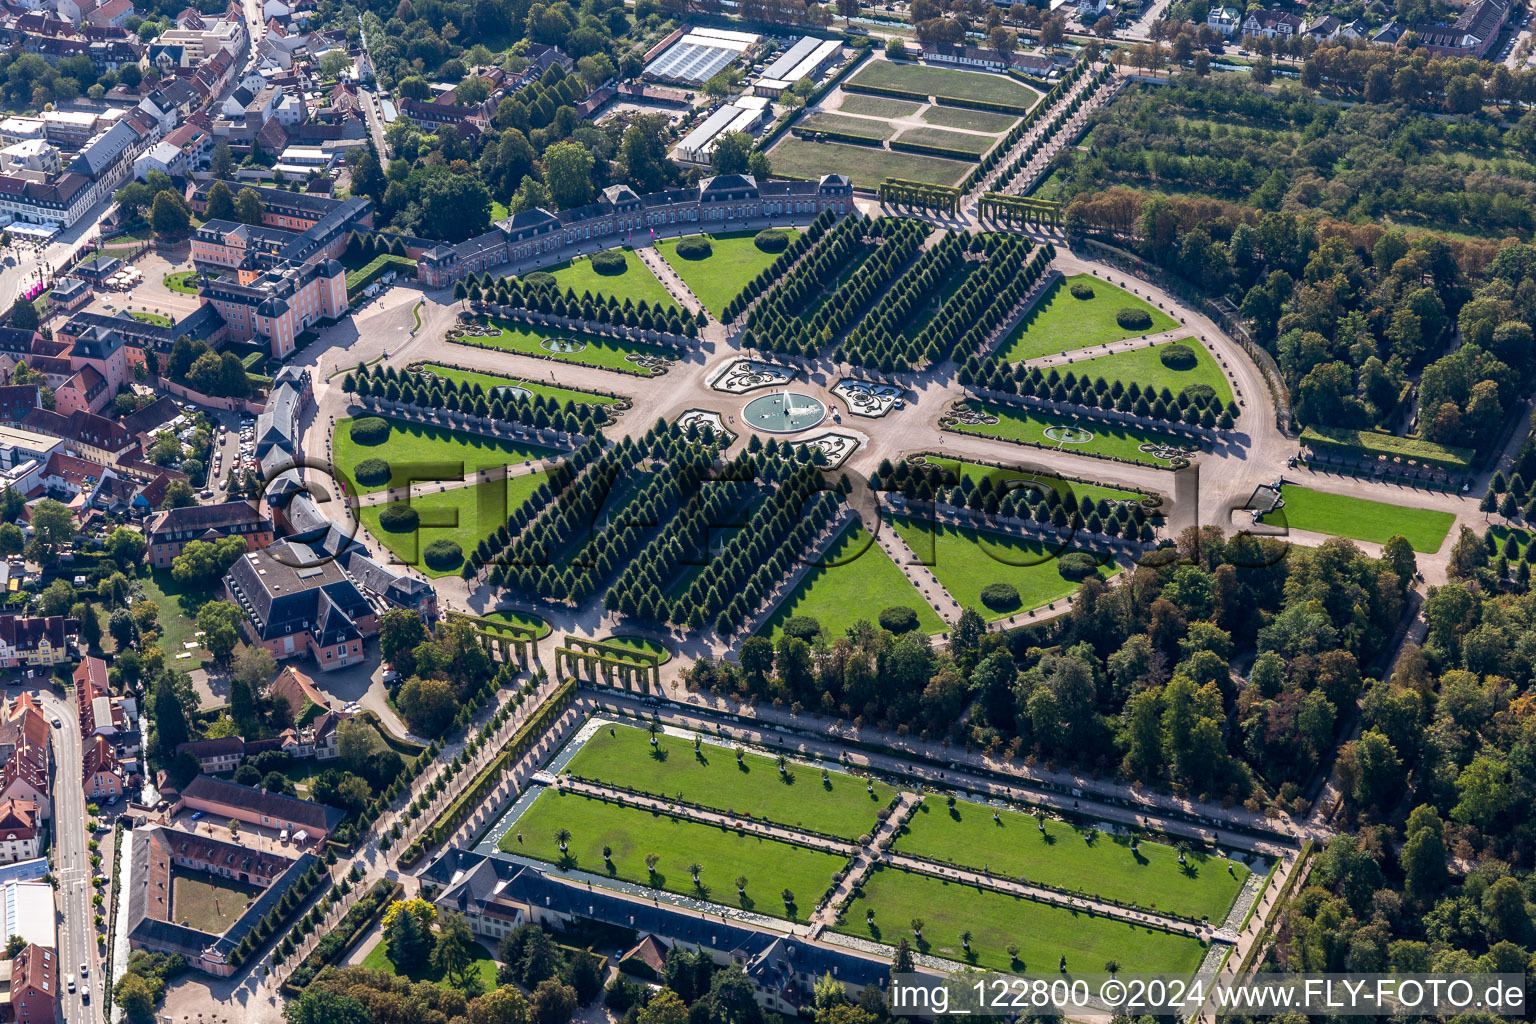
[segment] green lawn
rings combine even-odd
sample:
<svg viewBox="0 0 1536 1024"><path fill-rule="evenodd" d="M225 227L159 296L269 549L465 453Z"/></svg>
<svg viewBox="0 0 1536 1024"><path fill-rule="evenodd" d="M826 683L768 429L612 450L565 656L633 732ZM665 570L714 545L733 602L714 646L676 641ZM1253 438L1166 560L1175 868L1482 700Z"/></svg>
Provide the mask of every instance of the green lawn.
<svg viewBox="0 0 1536 1024"><path fill-rule="evenodd" d="M130 311L129 316L138 321L158 326L167 327L174 326L171 318L163 314L149 311Z"/></svg>
<svg viewBox="0 0 1536 1024"><path fill-rule="evenodd" d="M796 123L796 127L816 131L834 131L882 142L889 139L896 133L896 129L883 121L845 116L834 112L812 112Z"/></svg>
<svg viewBox="0 0 1536 1024"><path fill-rule="evenodd" d="M1203 343L1194 338L1183 339L1075 361L1071 364L1057 367L1064 374L1069 370L1092 379L1102 376L1108 382L1119 380L1127 384L1134 382L1143 386L1166 387L1176 395L1185 387L1201 384L1210 386L1224 405L1233 399L1228 377ZM1196 366L1186 370L1175 369L1162 364L1161 354L1168 344L1182 344L1196 354Z"/></svg>
<svg viewBox="0 0 1536 1024"><path fill-rule="evenodd" d="M648 376L653 372L626 358L633 354L675 359L678 353L673 349L637 342L626 341L552 328L536 327L492 318L491 325L501 329L500 336L467 338L461 343L535 355L560 361L571 362L608 369L617 369ZM585 346L576 351L552 351L540 344L547 339L580 342Z"/></svg>
<svg viewBox="0 0 1536 1024"><path fill-rule="evenodd" d="M785 622L795 615L811 616L818 620L828 638L839 638L860 618L875 624L882 609L899 605L917 610L920 631L931 634L947 630L944 621L861 524L854 523L839 538L782 603L759 632L776 641Z"/></svg>
<svg viewBox="0 0 1536 1024"><path fill-rule="evenodd" d="M1173 330L1179 326L1173 318L1127 292L1091 275L1084 274L1058 280L1000 345L997 351L1003 359L1012 362L1081 349L1127 338ZM1116 312L1125 306L1143 309L1152 315L1152 325L1144 330L1126 330L1116 323ZM1074 297L1069 289L1075 283L1085 283L1093 289L1093 297L1085 300Z"/></svg>
<svg viewBox="0 0 1536 1024"><path fill-rule="evenodd" d="M411 506L418 511L420 526L414 531L398 533L383 530L378 517L384 505L366 505L359 508L359 518L364 527L402 562L433 578L457 574L459 566L437 570L426 565L420 554L433 542L442 539L456 541L466 556L484 538L505 524L509 514L529 498L537 487L547 479L547 472L518 475L509 481L495 480L467 487L460 487L411 499Z"/></svg>
<svg viewBox="0 0 1536 1024"><path fill-rule="evenodd" d="M855 93L843 93L838 109L845 112L884 118L897 118L916 115L923 105L914 101Z"/></svg>
<svg viewBox="0 0 1536 1024"><path fill-rule="evenodd" d="M658 240L656 249L712 315L717 319L723 317L725 308L747 283L773 263L779 254L762 251L754 242L755 231L705 236L711 244L712 254L701 261L681 258L677 252L678 239ZM799 233L793 229L785 229L791 240Z"/></svg>
<svg viewBox="0 0 1536 1024"><path fill-rule="evenodd" d="M183 644L196 640L195 615L204 603L215 598L215 590L184 586L174 580L168 567L143 573L137 580L142 597L153 602L158 608L157 622L162 628L160 645L168 666L185 670L199 667L211 661L211 657L206 650L199 648L188 651ZM176 655L189 652L193 657L178 660Z"/></svg>
<svg viewBox="0 0 1536 1024"><path fill-rule="evenodd" d="M704 898L774 916L806 919L830 885L832 874L846 866L844 857L589 798L545 790L500 841L502 850L686 895L700 896L688 868L696 862L701 868L700 881ZM571 833L567 854L562 854L553 836L562 828ZM789 912L780 893L787 888L795 895L794 913ZM645 857L653 853L659 857L654 876L648 872ZM734 880L739 876L746 877L745 897L738 895ZM612 847L612 867L606 866L602 854L604 845Z"/></svg>
<svg viewBox="0 0 1536 1024"><path fill-rule="evenodd" d="M1092 439L1083 443L1057 443L1043 433L1047 428L1071 428L1071 422L1065 417L1040 414L1025 408L971 399L968 403L972 408L999 417L997 424L965 425L957 424L947 428L957 432L1022 440L1068 451L1090 452L1163 468L1171 468L1171 462L1139 450L1141 444L1176 443L1173 438L1136 428L1113 426L1097 421L1087 428L1093 433Z"/></svg>
<svg viewBox="0 0 1536 1024"><path fill-rule="evenodd" d="M732 749L704 742L696 754L692 740L659 734L654 752L646 730L624 726L601 730L586 743L568 765L568 772L612 784L627 785L652 793L677 796L700 805L854 840L876 826L878 811L889 804L896 790L876 782L871 796L864 780L835 770L828 771L828 783L823 783L818 769L793 761L781 777L775 759L747 753L739 764Z"/></svg>
<svg viewBox="0 0 1536 1024"><path fill-rule="evenodd" d="M491 207L490 215L492 222L505 219L510 216L510 210L505 204L498 201L493 200Z"/></svg>
<svg viewBox="0 0 1536 1024"><path fill-rule="evenodd" d="M536 635L541 638L548 635L551 629L548 623L542 618L534 614L510 609L501 609L485 613L479 617L523 627L535 631ZM509 503L509 514L516 506Z"/></svg>
<svg viewBox="0 0 1536 1024"><path fill-rule="evenodd" d="M899 141L943 147L952 150L958 150L969 153L978 159L997 142L996 136L960 133L939 128L906 128L900 134Z"/></svg>
<svg viewBox="0 0 1536 1024"><path fill-rule="evenodd" d="M429 425L389 419L392 428L384 443L374 446L359 444L351 436L352 418L337 421L333 440L334 462L357 494L366 494L404 485L408 479L430 481L459 480L482 469L508 466L555 455L554 450L519 441L463 432ZM392 476L387 484L361 486L355 482L354 469L360 461L379 457L390 465Z"/></svg>
<svg viewBox="0 0 1536 1024"><path fill-rule="evenodd" d="M489 992L497 987L497 965L489 951L479 941L472 946L474 960L473 965L481 984L482 991ZM395 976L402 976L389 959L387 953L387 941L382 939L363 959L361 966ZM403 974L412 982L428 982L448 987L449 983L444 980L444 974L426 963Z"/></svg>
<svg viewBox="0 0 1536 1024"><path fill-rule="evenodd" d="M194 270L187 270L166 275L163 279L163 283L167 289L181 293L194 295L198 294L197 286L194 282L198 272Z"/></svg>
<svg viewBox="0 0 1536 1024"><path fill-rule="evenodd" d="M1188 917L1206 917L1218 925L1225 917L1250 872L1244 863L1202 853L1189 852L1185 867L1178 863L1178 851L1170 845L1142 840L1133 854L1128 838L1098 832L1090 843L1084 829L1047 817L1043 834L1035 817L1002 809L994 822L993 808L960 800L951 811L940 799L929 797L914 814L894 845L896 851L989 871L993 875L1028 878L1030 882L1071 889Z"/></svg>
<svg viewBox="0 0 1536 1024"><path fill-rule="evenodd" d="M1267 525L1286 525L1290 528L1382 544L1394 535L1403 535L1418 552L1431 553L1439 550L1455 518L1451 512L1413 507L1329 493L1286 484L1281 492L1285 505L1279 513L1267 516L1264 521Z"/></svg>
<svg viewBox="0 0 1536 1024"><path fill-rule="evenodd" d="M585 292L613 296L621 302L628 297L637 303L643 299L653 306L674 307L679 305L662 284L629 246L616 250L624 256L626 266L622 273L610 275L597 272L593 267L589 257L582 256L550 268L545 271L553 276L561 289L572 289L579 296Z"/></svg>
<svg viewBox="0 0 1536 1024"><path fill-rule="evenodd" d="M586 404L611 405L619 400L615 397L588 391L559 387L522 378L465 370L434 363L412 363L412 369L423 370L457 383L480 384L488 394L496 387L510 385L526 389L536 395L552 398L563 404L570 401Z"/></svg>
<svg viewBox="0 0 1536 1024"><path fill-rule="evenodd" d="M1065 598L1076 591L1078 583L1063 577L1058 570L1059 555L1067 553L1038 541L938 523L926 523L904 516L893 516L892 525L921 561L927 564L943 586L962 606L973 608L991 622ZM999 581L1016 587L1021 599L1017 607L1000 611L989 608L980 600L983 587ZM1106 578L1118 570L1112 564L1101 568L1099 573Z"/></svg>
<svg viewBox="0 0 1536 1024"><path fill-rule="evenodd" d="M663 643L647 638L628 635L603 637L599 642L610 647L619 648L626 652L634 652L635 657L627 653L617 656L636 664L648 665L652 663L650 659L655 658L657 664L664 664L671 659L672 653Z"/></svg>
<svg viewBox="0 0 1536 1024"><path fill-rule="evenodd" d="M926 65L872 59L849 80L849 84L875 86L910 90L941 98L947 97L1013 104L1027 110L1040 98L1037 92L1004 75L935 67Z"/></svg>
<svg viewBox="0 0 1536 1024"><path fill-rule="evenodd" d="M244 912L248 904L263 891L260 887L241 883L202 872L178 869L172 875L171 914L174 923L185 923L192 928L214 935L222 935Z"/></svg>
<svg viewBox="0 0 1536 1024"><path fill-rule="evenodd" d="M921 118L928 123L943 127L959 128L1001 134L1011 129L1019 119L1014 115L957 107L933 105L922 111Z"/></svg>
<svg viewBox="0 0 1536 1024"><path fill-rule="evenodd" d="M927 875L877 866L848 908L841 931L894 945L903 936L919 951L990 969L1045 974L1057 971L1063 955L1069 972L1101 972L1107 960L1117 960L1121 972L1193 974L1205 952L1199 940L995 892L985 891ZM965 953L958 936L967 929L972 932L970 955ZM922 940L914 940L910 924L915 919L923 921ZM1007 946L1019 946L1019 962L1011 964ZM868 910L874 910L873 925L865 923Z"/></svg>
<svg viewBox="0 0 1536 1024"><path fill-rule="evenodd" d="M1078 497L1080 503L1085 500L1096 502L1100 500L1140 502L1144 496L1139 493L1095 483L1090 484L1045 474L985 465L928 454L925 459L928 464L937 465L960 477L968 477L978 484L984 478L990 478L994 487L1016 480L1033 481L1052 488L1063 494L1070 491Z"/></svg>
<svg viewBox="0 0 1536 1024"><path fill-rule="evenodd" d="M850 144L808 141L787 133L768 153L774 173L789 177L815 180L827 172L848 175L856 187L872 189L888 178L900 178L947 186L955 186L970 172L973 162Z"/></svg>

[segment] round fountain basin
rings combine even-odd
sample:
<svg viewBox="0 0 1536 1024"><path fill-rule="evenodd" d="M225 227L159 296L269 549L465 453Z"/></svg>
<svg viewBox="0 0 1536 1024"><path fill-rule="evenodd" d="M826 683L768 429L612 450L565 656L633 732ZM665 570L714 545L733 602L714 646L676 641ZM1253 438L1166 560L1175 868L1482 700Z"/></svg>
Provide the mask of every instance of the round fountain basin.
<svg viewBox="0 0 1536 1024"><path fill-rule="evenodd" d="M743 410L743 420L750 428L771 433L794 433L814 427L821 423L826 415L826 406L819 400L806 394L785 391L761 396L747 403Z"/></svg>

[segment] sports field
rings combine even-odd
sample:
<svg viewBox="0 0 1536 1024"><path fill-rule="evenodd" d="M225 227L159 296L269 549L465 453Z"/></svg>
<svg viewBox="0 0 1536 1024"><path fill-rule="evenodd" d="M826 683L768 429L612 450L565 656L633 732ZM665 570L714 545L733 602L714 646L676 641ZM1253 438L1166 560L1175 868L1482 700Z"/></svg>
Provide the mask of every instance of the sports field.
<svg viewBox="0 0 1536 1024"><path fill-rule="evenodd" d="M406 480L422 481L459 480L482 469L502 467L556 455L554 450L513 440L497 438L384 417L391 427L387 440L377 445L358 444L351 437L352 418L337 421L333 441L334 461L337 469L352 483L352 493L367 494L405 485ZM390 465L391 477L386 484L364 485L355 483L355 466L367 459L381 459Z"/></svg>
<svg viewBox="0 0 1536 1024"><path fill-rule="evenodd" d="M413 364L412 368L429 372L456 383L479 384L489 396L495 387L512 386L525 389L536 395L555 399L562 404L572 401L585 404L610 405L618 401L617 397L586 391L561 387L521 378L468 370L432 363Z"/></svg>
<svg viewBox="0 0 1536 1024"><path fill-rule="evenodd" d="M1039 541L939 523L926 523L904 516L892 516L891 525L921 561L927 564L941 584L964 607L974 608L989 622L1030 610L1067 597L1078 589L1079 583L1060 575L1058 555L1067 553ZM1021 599L1017 607L995 610L982 603L981 592L988 584L1006 583L1016 588ZM1112 565L1100 568L1100 575L1106 578L1118 570Z"/></svg>
<svg viewBox="0 0 1536 1024"><path fill-rule="evenodd" d="M582 256L547 269L561 289L572 289L579 296L584 292L613 296L622 302L627 297L639 303L642 299L654 306L659 304L663 307L678 305L662 283L628 246L614 250L625 257L625 269L621 274L600 274L593 266L589 257Z"/></svg>
<svg viewBox="0 0 1536 1024"><path fill-rule="evenodd" d="M830 769L824 783L819 769L805 763L791 761L782 776L774 759L758 754L745 753L739 763L733 749L703 742L696 752L693 740L657 733L655 751L645 730L615 725L592 736L570 762L565 771L590 779L676 797L708 807L854 840L875 827L877 811L888 805L896 792L891 787Z"/></svg>
<svg viewBox="0 0 1536 1024"><path fill-rule="evenodd" d="M1194 338L1183 339L1075 361L1069 365L1060 364L1056 367L1064 374L1068 369L1091 380L1100 377L1111 383L1118 379L1125 384L1136 383L1142 386L1167 387L1175 396L1186 387L1203 384L1211 387L1224 406L1233 400L1228 377L1204 344ZM1161 356L1169 344L1181 344L1195 354L1196 364L1188 369L1177 369L1163 364Z"/></svg>
<svg viewBox="0 0 1536 1024"><path fill-rule="evenodd" d="M1374 543L1383 543L1395 535L1403 535L1417 552L1432 553L1439 550L1455 520L1452 512L1412 507L1324 492L1287 484L1281 489L1285 505L1278 515L1267 516L1264 521L1268 525L1284 524L1290 528Z"/></svg>
<svg viewBox="0 0 1536 1024"><path fill-rule="evenodd" d="M948 97L1016 105L1022 112L1033 106L1040 96L1036 91L1004 75L951 69L876 59L868 62L848 82L855 86L863 85L908 90L942 99Z"/></svg>
<svg viewBox="0 0 1536 1024"><path fill-rule="evenodd" d="M996 876L1027 877L1031 882L1079 891L1188 917L1203 917L1221 923L1251 871L1244 863L1195 852L1186 853L1186 865L1178 864L1178 851L1170 845L1143 840L1133 853L1128 838L1087 831L1053 818L1044 819L1044 832L1034 816L1002 809L993 820L994 807L958 800L952 810L932 796L918 808L895 843L896 851L989 871Z"/></svg>
<svg viewBox="0 0 1536 1024"><path fill-rule="evenodd" d="M576 795L545 790L499 841L501 850L686 895L700 895L688 867L698 863L703 897L778 917L806 918L831 884L831 875L845 866L844 857ZM554 836L561 829L569 831L568 852L562 855ZM795 897L794 910L788 910L781 894L787 887ZM646 856L654 853L658 858L654 874L647 870ZM746 877L745 896L737 894L736 877ZM612 867L603 861L604 846L611 847Z"/></svg>
<svg viewBox="0 0 1536 1024"><path fill-rule="evenodd" d="M916 610L919 630L931 634L942 632L947 628L943 620L860 523L849 527L810 571L802 579L758 633L776 641L786 620L794 616L812 616L822 625L823 633L832 639L840 638L860 618L875 624L882 609L900 605Z"/></svg>
<svg viewBox="0 0 1536 1024"><path fill-rule="evenodd" d="M680 257L677 252L678 239L657 240L656 249L710 313L718 319L724 315L725 308L746 284L771 265L778 255L759 249L754 240L756 232L739 232L705 236L711 244L711 255L702 260L690 260ZM795 228L784 228L791 242L799 233Z"/></svg>
<svg viewBox="0 0 1536 1024"><path fill-rule="evenodd" d="M448 339L455 343L500 349L609 369L617 369L648 376L653 372L627 357L637 355L676 359L677 353L669 348L546 327L539 327L493 319L490 325L500 329L500 335ZM573 351L561 346L547 346L542 343L552 339L576 344Z"/></svg>
<svg viewBox="0 0 1536 1024"><path fill-rule="evenodd" d="M1123 973L1194 973L1205 951L1197 939L1134 925L1119 919L1096 916L891 867L875 867L846 911L841 931L894 945L903 936L920 952L973 964L982 968L1044 974L1056 972L1063 955L1067 972L1101 972L1108 960L1115 960ZM971 952L966 954L959 937L964 931L971 931ZM915 919L922 921L922 939L914 939L911 923ZM1018 946L1018 962L1011 962L1007 948ZM873 924L867 923L866 911L874 910Z"/></svg>
<svg viewBox="0 0 1536 1024"><path fill-rule="evenodd" d="M1161 468L1171 468L1171 460L1140 450L1141 445L1177 444L1174 438L1135 428L1116 426L1097 421L1080 428L1064 417L1040 414L1026 408L972 399L968 403L971 408L998 418L998 424L956 424L947 428L957 432L1016 439L1068 451L1078 451L1115 457ZM1049 431L1087 430L1092 437L1082 441L1060 442L1045 433ZM1057 436L1083 437L1081 433L1070 434L1062 433Z"/></svg>
<svg viewBox="0 0 1536 1024"><path fill-rule="evenodd" d="M900 178L947 186L955 186L969 173L973 162L831 142L813 142L786 134L768 153L774 173L789 177L815 180L827 172L848 175L856 187L873 188L888 178Z"/></svg>
<svg viewBox="0 0 1536 1024"><path fill-rule="evenodd" d="M1058 280L1000 344L996 352L1006 361L1017 362L1042 356L1073 351L1114 341L1172 330L1180 326L1173 318L1133 295L1092 275L1084 274ZM1142 309L1151 315L1152 325L1144 329L1128 330L1116 323L1116 312L1127 307ZM1093 290L1093 296L1087 299L1076 298L1070 291L1073 284L1085 284Z"/></svg>
<svg viewBox="0 0 1536 1024"><path fill-rule="evenodd" d="M466 556L479 542L505 524L510 512L520 506L547 477L545 472L519 475L507 481L493 480L467 487L460 487L412 498L410 504L418 512L420 525L413 531L395 532L382 529L379 518L384 505L363 505L358 512L362 525L401 561L434 578L458 573L458 567L435 570L425 563L421 553L435 540L455 541Z"/></svg>

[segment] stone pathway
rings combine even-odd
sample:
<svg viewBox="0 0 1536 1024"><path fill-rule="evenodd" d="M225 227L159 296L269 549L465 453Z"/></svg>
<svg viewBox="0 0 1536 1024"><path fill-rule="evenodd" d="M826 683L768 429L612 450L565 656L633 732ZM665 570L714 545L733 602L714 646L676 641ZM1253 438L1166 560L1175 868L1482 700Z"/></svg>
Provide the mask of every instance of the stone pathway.
<svg viewBox="0 0 1536 1024"><path fill-rule="evenodd" d="M682 279L652 244L637 246L634 251L641 260L652 272L682 307L695 314L702 310L709 314L702 304Z"/></svg>
<svg viewBox="0 0 1536 1024"><path fill-rule="evenodd" d="M830 897L811 919L815 924L829 928L835 926L839 907L864 880L889 847L921 801L915 793L901 792L898 804L871 837L870 842L861 846L853 858L842 881L838 883Z"/></svg>

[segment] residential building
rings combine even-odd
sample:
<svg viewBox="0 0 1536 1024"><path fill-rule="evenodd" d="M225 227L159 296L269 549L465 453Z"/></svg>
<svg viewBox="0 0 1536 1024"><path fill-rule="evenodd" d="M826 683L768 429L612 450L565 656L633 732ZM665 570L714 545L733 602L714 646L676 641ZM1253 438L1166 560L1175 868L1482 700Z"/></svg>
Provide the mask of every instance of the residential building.
<svg viewBox="0 0 1536 1024"><path fill-rule="evenodd" d="M28 799L13 797L0 801L0 864L9 864L35 859L42 854L42 835L38 823L40 818L38 804Z"/></svg>
<svg viewBox="0 0 1536 1024"><path fill-rule="evenodd" d="M174 559L193 541L213 541L230 536L240 536L252 552L272 544L273 526L271 519L263 515L255 505L244 500L221 503L165 510L154 514L145 524L147 564L159 568L169 567Z"/></svg>
<svg viewBox="0 0 1536 1024"><path fill-rule="evenodd" d="M49 668L70 659L69 639L75 635L78 627L76 620L62 616L34 617L6 614L0 616L0 668L39 667Z"/></svg>
<svg viewBox="0 0 1536 1024"><path fill-rule="evenodd" d="M59 980L60 968L57 955L53 949L29 944L19 952L11 963L10 992L11 1019L17 1024L54 1024L59 993Z"/></svg>
<svg viewBox="0 0 1536 1024"><path fill-rule="evenodd" d="M285 831L299 847L312 842L319 848L345 817L345 812L329 806L200 774L185 786L171 812L200 811L219 821L233 819L271 830Z"/></svg>
<svg viewBox="0 0 1536 1024"><path fill-rule="evenodd" d="M84 742L82 779L85 796L90 801L104 801L121 797L125 791L127 772L119 761L113 744L107 737L98 735Z"/></svg>
<svg viewBox="0 0 1536 1024"><path fill-rule="evenodd" d="M245 760L245 741L239 736L183 742L176 747L175 753L178 757L185 754L195 757L202 774L217 774L234 771Z"/></svg>
<svg viewBox="0 0 1536 1024"><path fill-rule="evenodd" d="M1207 19L1207 25L1225 37L1230 37L1240 32L1243 26L1244 16L1242 11L1234 7L1217 6L1210 9Z"/></svg>
<svg viewBox="0 0 1536 1024"><path fill-rule="evenodd" d="M1244 37L1289 38L1300 34L1303 28L1303 23L1299 17L1275 7L1250 13L1243 24L1243 33Z"/></svg>
<svg viewBox="0 0 1536 1024"><path fill-rule="evenodd" d="M264 550L250 553L235 561L224 581L225 594L247 612L249 635L279 659L310 655L323 672L359 663L363 657L363 638L376 634L378 614L354 582L333 560L310 565L311 552L281 541Z"/></svg>

